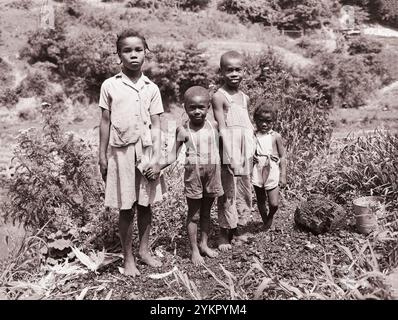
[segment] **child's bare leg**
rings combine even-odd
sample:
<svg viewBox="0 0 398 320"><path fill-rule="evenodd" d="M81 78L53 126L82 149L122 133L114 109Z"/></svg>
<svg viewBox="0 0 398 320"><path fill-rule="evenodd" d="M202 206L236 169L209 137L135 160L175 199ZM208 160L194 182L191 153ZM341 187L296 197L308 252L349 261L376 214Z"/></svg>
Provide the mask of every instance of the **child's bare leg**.
<svg viewBox="0 0 398 320"><path fill-rule="evenodd" d="M270 228L272 224L274 216L278 209L279 203L279 197L280 199L279 192L279 187L277 187L275 188L267 191L269 204L269 213L266 224L265 225L266 228Z"/></svg>
<svg viewBox="0 0 398 320"><path fill-rule="evenodd" d="M132 234L134 214L135 208L127 210L120 210L119 217L119 230L124 259L124 275L130 275L134 277L140 275L140 273L137 268L134 259L132 252Z"/></svg>
<svg viewBox="0 0 398 320"><path fill-rule="evenodd" d="M222 226L230 226L235 225L238 221L238 216L236 210L235 187L235 180L234 176L230 173L227 166L223 165L221 169L221 176L222 184L224 191L224 195L218 198L217 204L218 206L218 217L220 227L218 239L218 249L223 252L227 252L227 251L232 249L231 242L233 229L221 227Z"/></svg>
<svg viewBox="0 0 398 320"><path fill-rule="evenodd" d="M266 205L266 193L265 189L257 186L254 186L254 188L256 195L258 209L263 222L265 225L267 222L267 217L268 219L267 210L268 212Z"/></svg>
<svg viewBox="0 0 398 320"><path fill-rule="evenodd" d="M197 242L197 236L198 222L200 218L200 211L202 199L193 199L187 198L188 209L187 226L187 230L191 248L191 260L194 265L199 265L204 263L204 260L200 253Z"/></svg>
<svg viewBox="0 0 398 320"><path fill-rule="evenodd" d="M148 265L152 267L159 267L163 264L159 260L155 259L150 253L149 248L149 238L151 226L152 218L152 211L150 206L146 207L137 205L137 219L139 235L140 242L139 253L141 260Z"/></svg>
<svg viewBox="0 0 398 320"><path fill-rule="evenodd" d="M199 248L202 254L206 255L211 258L217 257L218 253L214 250L210 249L208 246L208 237L210 230L210 215L211 207L214 201L214 198L204 197L202 201L200 212L200 225L201 239L199 244Z"/></svg>

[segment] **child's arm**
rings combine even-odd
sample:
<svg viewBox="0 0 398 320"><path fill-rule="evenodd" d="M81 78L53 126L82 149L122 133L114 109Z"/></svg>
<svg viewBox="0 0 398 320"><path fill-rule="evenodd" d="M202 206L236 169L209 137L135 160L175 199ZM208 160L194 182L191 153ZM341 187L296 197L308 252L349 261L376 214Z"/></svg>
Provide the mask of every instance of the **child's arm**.
<svg viewBox="0 0 398 320"><path fill-rule="evenodd" d="M106 109L100 109L102 110L102 114L101 116L99 132L100 136L99 149L99 160L100 172L104 181L106 181L107 169L108 164L107 155L107 150L109 141L110 129L110 111Z"/></svg>
<svg viewBox="0 0 398 320"><path fill-rule="evenodd" d="M161 137L160 118L160 114L155 114L157 115L152 115L150 116L151 122L151 132L153 147L153 151L152 158L154 162L158 163L160 159L161 153Z"/></svg>
<svg viewBox="0 0 398 320"><path fill-rule="evenodd" d="M228 144L229 137L225 120L224 115L224 97L221 93L217 92L213 95L212 100L212 104L214 117L218 125L218 127L221 139L222 144L226 154L228 156L231 167L233 168L232 160L231 155L230 157L231 153L229 142Z"/></svg>
<svg viewBox="0 0 398 320"><path fill-rule="evenodd" d="M163 159L162 163L160 165L160 170L162 170L169 166L171 164L176 161L182 145L184 142L186 138L181 131L180 128L177 128L174 142L173 147L171 152L167 154L167 159ZM146 176L150 179L154 179L155 175L155 173L152 168L149 168L146 172Z"/></svg>
<svg viewBox="0 0 398 320"><path fill-rule="evenodd" d="M164 165L162 165L162 169L166 168L168 166L177 160L182 144L187 141L187 136L185 131L183 127L178 127L176 130L176 134L173 147L170 154L166 160Z"/></svg>
<svg viewBox="0 0 398 320"><path fill-rule="evenodd" d="M161 155L161 139L160 118L160 114L155 114L150 116L151 122L151 127L152 149L152 155L148 166L144 173L147 178L153 180L157 178L159 174L161 169L159 164Z"/></svg>
<svg viewBox="0 0 398 320"><path fill-rule="evenodd" d="M282 138L280 134L276 134L276 143L280 160L281 178L280 176L281 187L285 187L287 182L286 179L286 152L283 143Z"/></svg>
<svg viewBox="0 0 398 320"><path fill-rule="evenodd" d="M213 94L212 101L211 101L213 109L214 117L214 118L218 124L219 128L219 130L222 130L226 128L226 122L225 122L223 106L224 102L224 98L222 94L218 92L217 92Z"/></svg>

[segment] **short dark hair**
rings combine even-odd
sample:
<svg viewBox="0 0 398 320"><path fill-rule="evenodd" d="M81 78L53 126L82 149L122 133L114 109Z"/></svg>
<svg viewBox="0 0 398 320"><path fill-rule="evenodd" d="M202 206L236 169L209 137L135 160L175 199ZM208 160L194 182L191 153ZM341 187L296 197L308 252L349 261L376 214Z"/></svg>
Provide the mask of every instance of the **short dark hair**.
<svg viewBox="0 0 398 320"><path fill-rule="evenodd" d="M124 39L131 37L136 37L140 39L141 39L145 49L146 50L150 51L148 45L144 36L138 31L134 29L125 29L119 34L118 34L116 42L117 53L119 54L120 53L120 49L121 43Z"/></svg>
<svg viewBox="0 0 398 320"><path fill-rule="evenodd" d="M201 86L193 86L186 90L186 91L184 94L184 102L185 104L186 100L191 98L195 96L199 96L204 97L210 102L210 95L209 90Z"/></svg>
<svg viewBox="0 0 398 320"><path fill-rule="evenodd" d="M253 119L256 120L256 118L261 117L259 116L266 113L270 113L274 120L278 119L277 118L277 109L270 103L265 101L261 101L261 102L256 108L253 114Z"/></svg>
<svg viewBox="0 0 398 320"><path fill-rule="evenodd" d="M222 55L220 59L220 69L222 69L225 64L225 60L230 59L241 59L243 62L243 56L239 52L232 50L230 51L228 51L223 54Z"/></svg>

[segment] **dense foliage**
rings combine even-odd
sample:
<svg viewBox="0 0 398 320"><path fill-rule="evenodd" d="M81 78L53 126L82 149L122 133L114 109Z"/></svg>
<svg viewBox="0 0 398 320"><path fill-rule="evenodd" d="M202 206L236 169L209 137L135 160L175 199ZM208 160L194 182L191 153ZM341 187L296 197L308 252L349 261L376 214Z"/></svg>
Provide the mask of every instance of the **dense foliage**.
<svg viewBox="0 0 398 320"><path fill-rule="evenodd" d="M101 197L103 193L101 185L95 173L96 166L94 152L88 144L81 139L76 138L72 133L66 133L62 131L58 119L50 105L43 104L41 111L44 118L43 130L29 129L20 133L14 159L16 169L9 191L10 203L6 213L6 219L22 222L26 228L36 230L46 226L48 230L57 230L69 226L81 227L91 220L93 214L98 214L102 202Z"/></svg>
<svg viewBox="0 0 398 320"><path fill-rule="evenodd" d="M347 203L347 199L352 199L356 196L371 195L385 196L390 205L395 209L398 209L398 135L389 132L377 131L369 135L356 138L347 138L341 151L335 161L329 163L328 167L323 168L314 186L316 191L332 195L337 200L342 203Z"/></svg>
<svg viewBox="0 0 398 320"><path fill-rule="evenodd" d="M258 0L252 1L246 0L242 1L230 0L222 0L218 6L219 10L225 11L229 13L238 15L242 21L249 21L255 23L261 23L265 25L272 25L282 29L294 30L299 29L315 29L320 27L324 21L328 21L339 8L338 1L331 1L299 0L292 1L280 0Z"/></svg>
<svg viewBox="0 0 398 320"><path fill-rule="evenodd" d="M63 29L57 27L56 29L38 30L32 33L28 40L28 45L21 51L21 56L28 58L29 63L33 64L39 62L49 62L53 64L53 72L55 76L52 80L57 80L64 84L65 92L73 95L78 98L83 96L87 96L92 99L96 99L99 94L101 84L107 78L113 75L117 70L116 60L113 55L112 49L114 40L112 35L95 29L88 29L77 35L65 34Z"/></svg>
<svg viewBox="0 0 398 320"><path fill-rule="evenodd" d="M162 94L162 98L166 106L173 102L180 102L185 91L190 87L194 85L201 85L207 87L209 84L209 78L207 61L203 56L204 50L198 49L196 45L192 43L186 43L183 49L178 50L160 45L153 48L153 56L149 63L145 72L159 87Z"/></svg>
<svg viewBox="0 0 398 320"><path fill-rule="evenodd" d="M360 7L364 9L368 12L371 19L390 25L394 27L398 27L398 2L395 0L341 0L342 4L353 5Z"/></svg>
<svg viewBox="0 0 398 320"><path fill-rule="evenodd" d="M171 7L177 7L193 11L197 11L203 9L208 6L211 0L162 0L158 1L148 0L129 0L125 6L131 7L148 8L158 8L162 6Z"/></svg>

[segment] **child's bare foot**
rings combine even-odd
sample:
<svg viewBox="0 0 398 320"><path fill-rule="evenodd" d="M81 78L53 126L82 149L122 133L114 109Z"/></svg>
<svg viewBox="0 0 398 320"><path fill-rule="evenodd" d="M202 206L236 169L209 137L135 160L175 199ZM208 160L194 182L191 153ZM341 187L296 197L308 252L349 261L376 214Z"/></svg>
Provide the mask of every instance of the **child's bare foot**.
<svg viewBox="0 0 398 320"><path fill-rule="evenodd" d="M271 227L273 221L273 217L268 217L265 223L264 222L264 226L265 230L269 230Z"/></svg>
<svg viewBox="0 0 398 320"><path fill-rule="evenodd" d="M149 252L144 252L146 253L140 253L139 255L141 260L146 264L152 267L157 268L162 266L162 265L161 261L158 260L152 256Z"/></svg>
<svg viewBox="0 0 398 320"><path fill-rule="evenodd" d="M232 247L230 243L230 234L229 230L224 228L220 228L220 232L218 242L218 249L223 252L227 252L227 251L232 249Z"/></svg>
<svg viewBox="0 0 398 320"><path fill-rule="evenodd" d="M204 259L201 255L199 251L193 251L192 254L191 259L192 263L196 266L198 266L205 263Z"/></svg>
<svg viewBox="0 0 398 320"><path fill-rule="evenodd" d="M218 253L214 250L210 248L209 248L207 244L201 244L200 246L199 244L199 249L202 254L207 256L211 258L214 258L218 256Z"/></svg>
<svg viewBox="0 0 398 320"><path fill-rule="evenodd" d="M129 276L135 277L140 275L140 273L135 264L134 259L134 258L130 259L126 259L124 263L124 275Z"/></svg>

